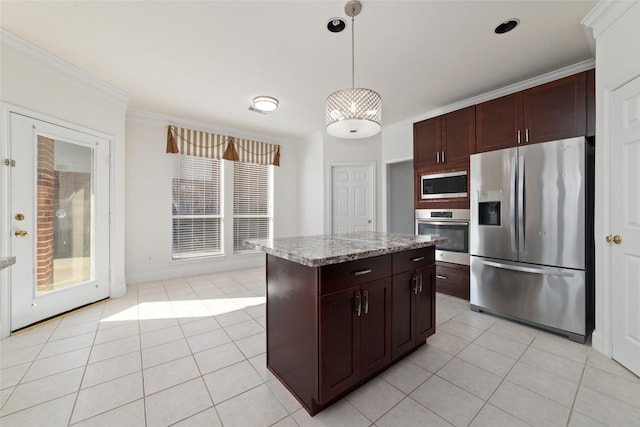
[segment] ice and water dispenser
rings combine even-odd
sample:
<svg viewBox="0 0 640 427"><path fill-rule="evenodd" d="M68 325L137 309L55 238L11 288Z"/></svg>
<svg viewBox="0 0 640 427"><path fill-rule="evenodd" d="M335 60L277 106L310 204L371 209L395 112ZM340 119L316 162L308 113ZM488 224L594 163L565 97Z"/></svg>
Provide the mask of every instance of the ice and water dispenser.
<svg viewBox="0 0 640 427"><path fill-rule="evenodd" d="M486 226L501 226L501 210L502 190L480 190L478 193L478 224Z"/></svg>

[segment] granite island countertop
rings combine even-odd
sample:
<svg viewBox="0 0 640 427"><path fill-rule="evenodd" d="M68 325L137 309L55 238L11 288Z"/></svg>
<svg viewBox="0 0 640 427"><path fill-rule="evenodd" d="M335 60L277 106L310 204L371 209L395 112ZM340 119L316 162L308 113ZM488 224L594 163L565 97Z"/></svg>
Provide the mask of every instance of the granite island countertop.
<svg viewBox="0 0 640 427"><path fill-rule="evenodd" d="M348 234L321 235L261 240L253 240L249 241L254 247L263 251L268 254L311 267L316 267L377 256L414 249L427 247L446 242L447 238L437 236L376 232L359 232Z"/></svg>

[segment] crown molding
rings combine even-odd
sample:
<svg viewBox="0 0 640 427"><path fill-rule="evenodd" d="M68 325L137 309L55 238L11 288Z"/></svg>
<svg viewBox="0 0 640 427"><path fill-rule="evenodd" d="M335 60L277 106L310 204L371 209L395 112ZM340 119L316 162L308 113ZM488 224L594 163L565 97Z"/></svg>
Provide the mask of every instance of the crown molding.
<svg viewBox="0 0 640 427"><path fill-rule="evenodd" d="M299 145L292 141L282 138L278 138L265 135L252 133L236 129L218 126L203 122L198 121L139 110L129 109L125 120L164 126L172 125L196 130L224 135L230 135L240 138L277 144L285 146L297 147Z"/></svg>
<svg viewBox="0 0 640 427"><path fill-rule="evenodd" d="M633 6L640 3L640 0L620 0L622 1L601 0L594 7L583 19L580 23L593 30L593 37L597 39L598 37Z"/></svg>
<svg viewBox="0 0 640 427"><path fill-rule="evenodd" d="M0 29L0 43L2 47L2 54L12 55L20 60L71 82L93 93L102 98L115 103L122 107L126 108L129 104L131 100L131 96L124 91L100 79L70 63L25 40L22 39L4 29Z"/></svg>
<svg viewBox="0 0 640 427"><path fill-rule="evenodd" d="M383 135L391 135L405 130L407 126L411 127L414 123L474 105L527 89L581 72L595 68L595 59L589 59L542 75L541 75L476 96L439 108L430 111L424 114L407 119L403 121L392 124L383 128Z"/></svg>

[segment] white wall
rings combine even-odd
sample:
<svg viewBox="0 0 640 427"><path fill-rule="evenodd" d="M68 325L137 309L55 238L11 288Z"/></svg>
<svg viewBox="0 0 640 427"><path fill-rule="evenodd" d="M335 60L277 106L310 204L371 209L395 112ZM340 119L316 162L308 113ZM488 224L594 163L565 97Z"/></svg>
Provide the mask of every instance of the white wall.
<svg viewBox="0 0 640 427"><path fill-rule="evenodd" d="M324 233L324 171L325 173L323 152L324 144L321 133L318 132L299 142L298 166L299 168L298 193L299 235L316 235Z"/></svg>
<svg viewBox="0 0 640 427"><path fill-rule="evenodd" d="M36 118L79 127L90 133L94 132L111 140L111 209L113 216L110 235L111 245L110 257L111 267L110 295L116 297L125 293L124 261L124 166L125 116L129 98L127 94L107 84L42 50L2 30L0 34L1 44L0 55L0 74L1 100L4 104L5 114L15 106ZM4 219L9 217L7 180L3 180L2 187L3 198L2 215ZM6 124L3 130L0 153L8 157L9 145ZM10 241L3 240L0 244L2 254L10 255ZM8 301L3 297L0 306L4 314L9 312ZM2 236L8 236L9 232L3 232ZM6 228L4 221L0 228Z"/></svg>
<svg viewBox="0 0 640 427"><path fill-rule="evenodd" d="M169 124L216 133L229 134L239 137L281 144L281 167L274 167L274 237L298 235L298 152L296 144L214 127L209 124L189 123L168 117L139 112L129 112L126 124L127 149L126 168L126 225L128 232L126 242L126 283L135 283L264 265L263 253L237 255L229 254L222 257L194 260L172 261L171 183L174 155L165 153L167 128Z"/></svg>
<svg viewBox="0 0 640 427"><path fill-rule="evenodd" d="M609 101L611 92L640 74L640 1L615 4L601 1L585 19L584 24L592 26L596 40L596 201L595 224L596 248L596 329L593 334L593 347L607 356L611 357L611 312L610 301L611 285L609 281L609 248L601 237L611 233L609 220L609 192L617 190L617 184L609 182L609 158L610 142L607 121L609 113Z"/></svg>

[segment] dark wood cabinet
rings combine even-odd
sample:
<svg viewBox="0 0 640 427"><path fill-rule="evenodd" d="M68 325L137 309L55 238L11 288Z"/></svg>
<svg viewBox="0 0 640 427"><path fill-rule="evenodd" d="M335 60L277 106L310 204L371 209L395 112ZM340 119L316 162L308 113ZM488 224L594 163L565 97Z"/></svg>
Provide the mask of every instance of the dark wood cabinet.
<svg viewBox="0 0 640 427"><path fill-rule="evenodd" d="M529 144L586 135L587 127L587 72L583 72L519 92L476 105L476 152L483 152L512 147L522 144Z"/></svg>
<svg viewBox="0 0 640 427"><path fill-rule="evenodd" d="M391 278L385 278L363 285L321 296L320 301L320 318L319 322L320 334L320 393L319 402L322 406L352 387L363 378L384 368L391 360L391 335L390 331L391 293Z"/></svg>
<svg viewBox="0 0 640 427"><path fill-rule="evenodd" d="M435 333L435 265L431 253L418 250L394 254L393 265L394 274L392 280L392 298L393 302L392 313L392 359L395 360L411 351L420 345L425 343L426 338Z"/></svg>
<svg viewBox="0 0 640 427"><path fill-rule="evenodd" d="M467 165L469 161L469 155L475 152L475 105L463 109L419 122L414 124L414 170L442 171L449 170L461 165Z"/></svg>
<svg viewBox="0 0 640 427"><path fill-rule="evenodd" d="M595 95L595 69L587 71L587 129L586 136L595 136L595 110L596 106Z"/></svg>
<svg viewBox="0 0 640 427"><path fill-rule="evenodd" d="M436 275L435 277L436 291L442 293L464 299L469 300L470 296L469 266L438 262L436 265Z"/></svg>
<svg viewBox="0 0 640 427"><path fill-rule="evenodd" d="M313 415L389 366L402 355L393 352L393 343L404 339L404 327L411 336L409 344L403 347L402 356L425 343L426 337L435 332L435 248L429 247L318 267L310 267L267 254L267 366L293 394L309 413ZM417 288L411 289L411 275L422 275L422 281L413 281Z"/></svg>

